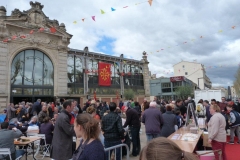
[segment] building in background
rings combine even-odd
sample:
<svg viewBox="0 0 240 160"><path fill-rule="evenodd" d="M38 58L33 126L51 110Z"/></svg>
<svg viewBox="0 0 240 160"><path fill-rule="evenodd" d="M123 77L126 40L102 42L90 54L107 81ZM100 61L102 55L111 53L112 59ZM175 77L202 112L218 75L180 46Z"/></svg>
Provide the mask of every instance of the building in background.
<svg viewBox="0 0 240 160"><path fill-rule="evenodd" d="M184 76L188 79L197 84L199 89L211 89L212 85L212 83L208 76L207 77L206 72L203 64L202 64L195 62L181 61L173 66L174 68L174 76Z"/></svg>
<svg viewBox="0 0 240 160"><path fill-rule="evenodd" d="M236 101L238 98L237 93L236 95L236 91L234 87L235 86L231 86L231 90L232 100Z"/></svg>
<svg viewBox="0 0 240 160"><path fill-rule="evenodd" d="M37 2L30 2L31 7L29 10L23 11L16 9L12 12L10 16L7 16L5 7L0 6L0 35L1 39L0 46L0 80L0 111L7 106L10 101L16 103L23 101L34 102L39 98L44 101L51 102L61 99L76 99L82 106L87 97L96 98L105 101L117 101L125 91L123 90L133 89L135 93L135 99L141 102L146 97L150 97L149 81L150 77L146 52L143 52L143 56L142 60L125 59L122 55L119 57L90 52L86 46L83 50L69 49L68 46L72 37L66 30L65 24L60 23L56 20L52 20L47 17L42 10L44 6Z"/></svg>
<svg viewBox="0 0 240 160"><path fill-rule="evenodd" d="M167 100L176 100L178 97L176 95L175 91L177 87L182 86L192 86L193 90L194 91L197 87L197 85L190 80L183 76L179 76L175 77L163 77L152 79L150 81L150 92L151 96L156 96L159 98Z"/></svg>

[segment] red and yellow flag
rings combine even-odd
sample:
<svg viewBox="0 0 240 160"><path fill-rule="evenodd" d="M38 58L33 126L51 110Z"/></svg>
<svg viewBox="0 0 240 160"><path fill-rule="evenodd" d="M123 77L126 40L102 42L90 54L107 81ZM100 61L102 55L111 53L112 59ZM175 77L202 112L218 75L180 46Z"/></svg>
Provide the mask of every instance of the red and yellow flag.
<svg viewBox="0 0 240 160"><path fill-rule="evenodd" d="M99 75L99 86L111 86L111 64L103 62L99 62L98 65L99 73L98 77Z"/></svg>

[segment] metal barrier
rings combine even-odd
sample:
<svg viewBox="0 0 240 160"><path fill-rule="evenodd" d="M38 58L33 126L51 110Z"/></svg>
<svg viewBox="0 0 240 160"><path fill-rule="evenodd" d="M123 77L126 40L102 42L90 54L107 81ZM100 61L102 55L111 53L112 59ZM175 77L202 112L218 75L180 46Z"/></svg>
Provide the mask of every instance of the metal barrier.
<svg viewBox="0 0 240 160"><path fill-rule="evenodd" d="M120 148L120 156L122 160L122 147L126 147L127 155L126 156L126 160L129 160L129 148L127 144L121 144L107 148L103 149L105 150L105 152L109 151L108 154L108 160L111 160L110 156L111 154L111 150L114 150L115 152L114 156L115 154L115 160L116 160L116 149L119 148Z"/></svg>

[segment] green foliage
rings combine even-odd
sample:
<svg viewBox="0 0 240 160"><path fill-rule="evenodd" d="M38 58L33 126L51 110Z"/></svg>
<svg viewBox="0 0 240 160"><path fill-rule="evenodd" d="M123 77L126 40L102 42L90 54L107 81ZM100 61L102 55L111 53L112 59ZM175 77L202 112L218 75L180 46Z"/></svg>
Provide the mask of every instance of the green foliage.
<svg viewBox="0 0 240 160"><path fill-rule="evenodd" d="M124 92L124 96L125 100L129 100L134 98L134 91L132 89L126 90L125 88Z"/></svg>
<svg viewBox="0 0 240 160"><path fill-rule="evenodd" d="M193 87L191 86L179 86L175 91L176 95L180 98L183 99L187 99L189 95L190 96L192 97L193 95Z"/></svg>

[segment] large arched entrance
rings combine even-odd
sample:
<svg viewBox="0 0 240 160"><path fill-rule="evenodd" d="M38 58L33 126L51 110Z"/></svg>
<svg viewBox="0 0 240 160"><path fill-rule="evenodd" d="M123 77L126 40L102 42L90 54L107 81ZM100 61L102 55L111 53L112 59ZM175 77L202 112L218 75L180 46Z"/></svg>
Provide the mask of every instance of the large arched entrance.
<svg viewBox="0 0 240 160"><path fill-rule="evenodd" d="M53 64L49 57L47 55L40 51L36 50L24 50L16 55L12 62L11 67L11 102L15 103L15 104L22 101L30 102L34 102L35 101L39 98L43 101L45 101L50 102L54 100L54 69Z"/></svg>

